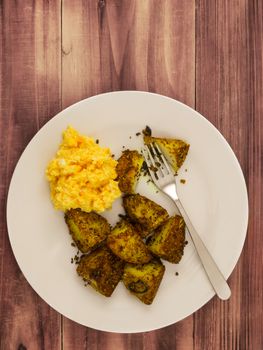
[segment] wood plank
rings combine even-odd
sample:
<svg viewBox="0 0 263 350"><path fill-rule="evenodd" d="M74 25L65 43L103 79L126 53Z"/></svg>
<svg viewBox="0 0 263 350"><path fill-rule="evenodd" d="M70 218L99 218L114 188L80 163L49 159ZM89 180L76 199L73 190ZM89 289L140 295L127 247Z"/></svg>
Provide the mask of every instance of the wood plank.
<svg viewBox="0 0 263 350"><path fill-rule="evenodd" d="M111 0L89 1L73 0L63 1L62 10L62 43L63 47L62 70L62 103L64 107L83 98L99 93L114 90L129 90L133 89L151 91L167 95L178 99L194 107L195 93L195 0L182 1L178 0L161 1L155 0L137 0L125 1ZM101 332L84 327L64 318L63 325L63 346L64 350L81 348L110 350L133 349L171 349L178 348L187 350L192 348L192 337L193 327L192 316L181 322L159 331L140 334L117 334Z"/></svg>
<svg viewBox="0 0 263 350"><path fill-rule="evenodd" d="M111 46L121 52L122 59L115 60L115 65L117 72L119 72L120 87L123 91L132 89L149 91L158 93L173 97L194 107L194 100L195 94L194 90L195 68L194 62L195 48L195 5L194 1L188 0L183 2L178 0L162 2L147 0L145 1L136 1L134 6L131 6L130 11L134 11L132 21L129 13L125 16L119 14L119 19L111 14L115 11L111 1L107 9L111 42L119 43ZM119 37L120 27L129 32L125 36ZM123 50L124 45L126 47L124 55ZM117 21L118 25L113 24Z"/></svg>
<svg viewBox="0 0 263 350"><path fill-rule="evenodd" d="M100 332L80 326L68 320L64 321L64 348L113 349L210 349L263 349L262 328L262 263L261 206L262 202L260 153L261 148L262 80L262 56L263 10L261 0L242 0L214 2L206 0L197 0L196 63L196 107L221 130L234 149L242 165L249 188L251 214L248 237L242 256L230 280L233 297L227 304L214 299L198 312L192 317L159 331L142 334L122 335ZM23 149L39 127L60 109L60 1L47 2L43 0L18 2L5 0L0 2L1 17L0 36L1 59L0 74L1 111L0 130L1 161L0 174L0 339L0 349L48 348L58 349L60 340L60 317L39 299L27 283L15 263L7 237L5 221L5 200L10 177L16 162ZM194 10L193 1L171 1L162 2L154 0L136 1L73 1L63 3L63 107L82 98L101 92L122 89L138 89L158 92L177 98L190 105L194 106L194 67L193 63L194 47Z"/></svg>
<svg viewBox="0 0 263 350"><path fill-rule="evenodd" d="M201 349L263 349L262 327L263 321L262 315L263 303L262 287L263 283L263 269L261 248L263 243L263 238L261 230L262 218L262 198L260 153L262 149L261 136L261 117L263 110L262 94L263 32L263 10L262 1L239 0L235 1L219 1L197 0L196 57L196 108L218 127L233 148L242 166L248 187L250 211L250 222L247 238L242 255L230 279L232 294L231 300L225 303L215 298L203 308L195 314L195 336L194 349Z"/></svg>
<svg viewBox="0 0 263 350"><path fill-rule="evenodd" d="M26 1L4 0L0 2L1 34L1 93L0 146L1 150L0 167L0 176L1 180L0 189L0 280L0 350L19 349L60 349L60 316L43 301L37 295L25 280L13 256L7 234L5 219L5 203L9 182L16 163L25 146L40 127L60 109L60 0L49 2L44 0L36 1Z"/></svg>

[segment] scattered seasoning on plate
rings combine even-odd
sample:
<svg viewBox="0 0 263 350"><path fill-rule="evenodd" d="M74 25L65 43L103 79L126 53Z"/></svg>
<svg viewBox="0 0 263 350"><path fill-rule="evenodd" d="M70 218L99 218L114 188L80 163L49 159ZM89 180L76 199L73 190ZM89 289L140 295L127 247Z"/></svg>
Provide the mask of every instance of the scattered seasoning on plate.
<svg viewBox="0 0 263 350"><path fill-rule="evenodd" d="M189 170L186 168L185 171L186 172Z"/></svg>
<svg viewBox="0 0 263 350"><path fill-rule="evenodd" d="M72 247L76 247L76 245L73 241L71 244Z"/></svg>
<svg viewBox="0 0 263 350"><path fill-rule="evenodd" d="M71 258L71 264L73 264L74 260L75 259Z"/></svg>
<svg viewBox="0 0 263 350"><path fill-rule="evenodd" d="M184 179L180 179L180 182L183 184L187 183L186 182L186 180Z"/></svg>
<svg viewBox="0 0 263 350"><path fill-rule="evenodd" d="M150 127L146 125L145 129L141 132L146 136L151 136L152 135L152 131Z"/></svg>
<svg viewBox="0 0 263 350"><path fill-rule="evenodd" d="M79 252L79 250L75 256L74 255L73 262L74 260L75 264L79 264L80 260L80 257L78 256Z"/></svg>
<svg viewBox="0 0 263 350"><path fill-rule="evenodd" d="M158 168L153 165L151 165L150 167L150 171L151 170L156 173L158 170Z"/></svg>
<svg viewBox="0 0 263 350"><path fill-rule="evenodd" d="M95 143L96 141L96 144L99 144L99 139L96 139Z"/></svg>
<svg viewBox="0 0 263 350"><path fill-rule="evenodd" d="M185 240L184 245L187 245L188 243L188 241L186 241Z"/></svg>
<svg viewBox="0 0 263 350"><path fill-rule="evenodd" d="M175 272L175 275L178 276L180 274L177 272Z"/></svg>
<svg viewBox="0 0 263 350"><path fill-rule="evenodd" d="M133 136L129 136L129 139L133 138L131 137Z"/></svg>
<svg viewBox="0 0 263 350"><path fill-rule="evenodd" d="M141 132L138 132L134 135L139 136L141 135Z"/></svg>

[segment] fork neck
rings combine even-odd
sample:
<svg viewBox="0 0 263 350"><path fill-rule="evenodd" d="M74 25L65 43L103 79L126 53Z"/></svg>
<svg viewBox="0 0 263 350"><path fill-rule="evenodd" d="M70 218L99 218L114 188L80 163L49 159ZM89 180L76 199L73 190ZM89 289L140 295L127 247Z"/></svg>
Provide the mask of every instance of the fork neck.
<svg viewBox="0 0 263 350"><path fill-rule="evenodd" d="M175 183L171 183L169 184L164 187L163 188L163 192L165 193L171 198L175 201L179 200L178 199L177 190L176 192L176 187Z"/></svg>

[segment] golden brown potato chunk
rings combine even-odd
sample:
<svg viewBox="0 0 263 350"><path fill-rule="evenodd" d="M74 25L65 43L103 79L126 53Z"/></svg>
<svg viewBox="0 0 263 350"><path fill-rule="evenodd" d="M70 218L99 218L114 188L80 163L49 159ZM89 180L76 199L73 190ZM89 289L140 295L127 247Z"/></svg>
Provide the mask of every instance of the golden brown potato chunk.
<svg viewBox="0 0 263 350"><path fill-rule="evenodd" d="M165 267L159 259L153 259L148 263L140 265L125 264L124 271L122 279L124 284L129 291L138 298L144 303L148 305L152 303L155 297L163 277L165 271Z"/></svg>
<svg viewBox="0 0 263 350"><path fill-rule="evenodd" d="M162 151L166 158L172 166L175 172L179 171L178 170L182 165L188 153L188 152L190 145L185 142L181 140L176 139L162 138L154 137L146 135L145 137L144 135L144 143L147 144L154 142L158 145L161 151Z"/></svg>
<svg viewBox="0 0 263 350"><path fill-rule="evenodd" d="M124 263L110 251L107 247L104 246L99 248L87 255L81 255L80 261L78 265L77 270L78 275L82 277L83 280L97 291L107 297L110 297L120 280L122 276Z"/></svg>
<svg viewBox="0 0 263 350"><path fill-rule="evenodd" d="M130 217L126 215L123 215L122 218L123 220L127 220L134 228L137 233L141 236L141 238L145 239L151 233L152 232L148 230L143 226L139 223L134 221L132 221Z"/></svg>
<svg viewBox="0 0 263 350"><path fill-rule="evenodd" d="M120 158L118 159L118 163L116 169L118 176L117 178L119 187L122 192L127 194L134 193L138 178L139 178L141 168L144 160L143 156L139 154L137 150L125 150L122 154Z"/></svg>
<svg viewBox="0 0 263 350"><path fill-rule="evenodd" d="M171 217L163 224L159 227L151 237L147 243L148 247L153 254L172 263L178 263L181 259L183 255L185 243L185 223L182 217L178 215Z"/></svg>
<svg viewBox="0 0 263 350"><path fill-rule="evenodd" d="M151 259L151 255L139 234L138 234L134 228L129 222L125 220L120 220L115 227L108 236L107 241L107 246L111 249L113 253L123 260L127 262L134 263L146 263Z"/></svg>
<svg viewBox="0 0 263 350"><path fill-rule="evenodd" d="M168 219L168 214L166 210L156 203L145 197L139 194L135 194L133 195L128 195L123 198L123 205L127 214L131 219L131 220L139 223L149 231L156 229L160 225L166 220Z"/></svg>
<svg viewBox="0 0 263 350"><path fill-rule="evenodd" d="M84 212L79 209L71 209L65 213L65 220L69 228L69 231L71 235L73 240L81 252L86 253L92 249L96 248L107 237L110 232L110 226L106 219L100 215L94 212L89 212L91 213Z"/></svg>
<svg viewBox="0 0 263 350"><path fill-rule="evenodd" d="M152 232L148 230L143 226L140 223L136 222L132 222L131 220L130 224L131 223L137 233L138 232L142 239L147 238L147 236Z"/></svg>

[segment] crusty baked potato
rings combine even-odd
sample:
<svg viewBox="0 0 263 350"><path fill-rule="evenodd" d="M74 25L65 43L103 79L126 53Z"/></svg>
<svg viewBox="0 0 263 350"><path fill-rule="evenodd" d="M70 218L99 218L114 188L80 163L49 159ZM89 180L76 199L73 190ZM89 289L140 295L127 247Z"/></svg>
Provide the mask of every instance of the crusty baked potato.
<svg viewBox="0 0 263 350"><path fill-rule="evenodd" d="M73 240L78 248L81 252L86 253L92 249L95 249L101 242L105 240L107 236L110 232L110 226L106 219L100 215L94 212L87 213L78 209L71 209L65 213L65 220L68 226L71 235Z"/></svg>
<svg viewBox="0 0 263 350"><path fill-rule="evenodd" d="M156 258L145 264L138 265L128 264L125 265L122 279L124 284L129 291L138 298L144 303L148 305L152 303L154 299L158 289L163 277L165 271L165 267L160 260Z"/></svg>
<svg viewBox="0 0 263 350"><path fill-rule="evenodd" d="M97 291L106 297L110 297L120 280L122 276L123 272L124 262L114 255L106 246L103 246L98 248L94 251L87 255L82 255L79 263L77 267L77 273L86 283L92 287Z"/></svg>
<svg viewBox="0 0 263 350"><path fill-rule="evenodd" d="M183 141L182 140L165 138L153 137L148 135L144 135L144 143L147 144L154 142L158 145L161 151L162 151L166 158L172 166L175 172L179 171L178 170L182 165L188 153L188 152L190 145Z"/></svg>
<svg viewBox="0 0 263 350"><path fill-rule="evenodd" d="M123 220L127 220L134 228L137 233L141 236L141 238L145 239L150 233L152 232L148 230L142 225L138 222L132 221L132 219L127 215L123 215L122 218Z"/></svg>
<svg viewBox="0 0 263 350"><path fill-rule="evenodd" d="M178 215L171 217L164 223L159 227L156 230L147 243L149 250L155 255L159 257L172 263L178 263L181 259L183 255L185 243L185 223L182 217Z"/></svg>
<svg viewBox="0 0 263 350"><path fill-rule="evenodd" d="M116 169L119 188L123 193L129 194L134 193L135 189L140 173L141 168L144 160L143 156L136 150L125 150L122 154L118 161Z"/></svg>
<svg viewBox="0 0 263 350"><path fill-rule="evenodd" d="M136 264L137 263L146 263L151 259L151 255L148 249L140 236L136 231L132 225L126 220L120 220L116 225L108 236L107 239L107 243L108 247L112 250L112 252L124 261Z"/></svg>
<svg viewBox="0 0 263 350"><path fill-rule="evenodd" d="M156 229L160 225L166 220L168 219L168 214L166 210L156 203L149 199L139 194L134 194L132 195L128 195L123 198L123 205L125 210L127 214L131 219L132 221L140 223L144 227L149 231Z"/></svg>

